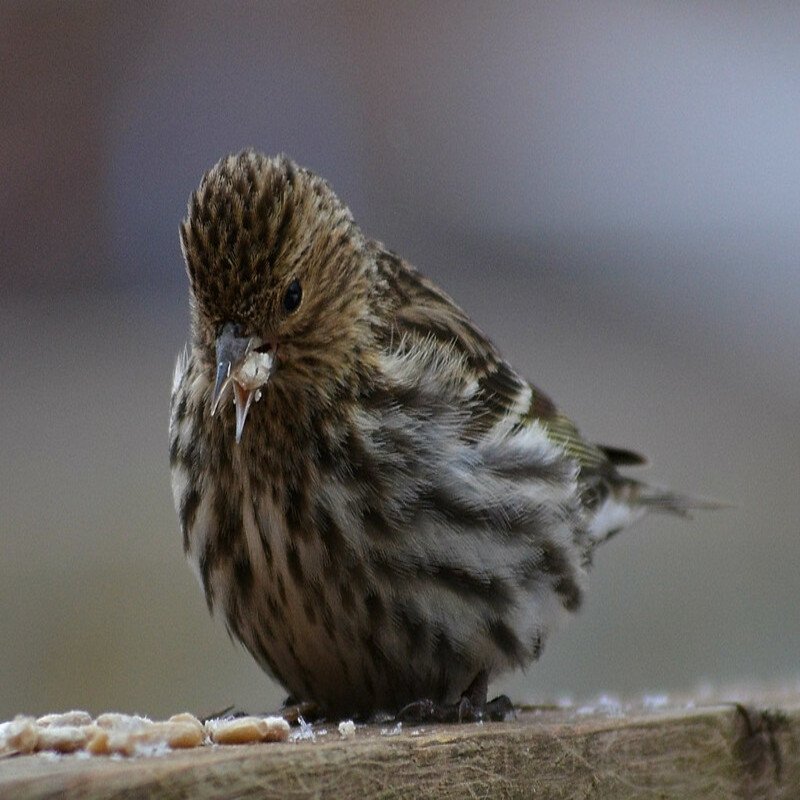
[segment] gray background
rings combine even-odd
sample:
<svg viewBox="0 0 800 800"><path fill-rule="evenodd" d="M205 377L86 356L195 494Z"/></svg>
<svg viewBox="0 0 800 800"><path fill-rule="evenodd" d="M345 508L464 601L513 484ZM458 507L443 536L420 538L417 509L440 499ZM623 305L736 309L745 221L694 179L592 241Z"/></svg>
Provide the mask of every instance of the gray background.
<svg viewBox="0 0 800 800"><path fill-rule="evenodd" d="M269 709L283 697L210 617L183 556L169 488L166 427L171 367L188 331L187 294L176 231L189 193L217 157L250 144L270 153L284 151L329 179L366 231L401 252L454 295L522 371L551 393L591 437L647 452L653 477L676 488L729 500L736 507L684 521L650 518L599 552L585 609L551 640L540 664L496 684L519 700L685 690L708 684L781 682L800 688L800 432L800 11L795 3L564 3L242 4L4 3L0 15L0 716L78 707L165 715L185 708L205 712L234 703L254 711Z"/></svg>

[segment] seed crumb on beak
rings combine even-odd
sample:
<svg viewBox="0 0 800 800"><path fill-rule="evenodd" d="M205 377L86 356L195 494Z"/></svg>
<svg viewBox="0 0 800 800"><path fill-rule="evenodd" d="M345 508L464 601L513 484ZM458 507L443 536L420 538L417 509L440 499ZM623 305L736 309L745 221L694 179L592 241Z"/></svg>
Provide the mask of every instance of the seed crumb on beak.
<svg viewBox="0 0 800 800"><path fill-rule="evenodd" d="M247 355L240 367L235 371L234 378L244 387L250 389L256 389L264 384L268 381L274 362L273 357L271 352L250 351Z"/></svg>

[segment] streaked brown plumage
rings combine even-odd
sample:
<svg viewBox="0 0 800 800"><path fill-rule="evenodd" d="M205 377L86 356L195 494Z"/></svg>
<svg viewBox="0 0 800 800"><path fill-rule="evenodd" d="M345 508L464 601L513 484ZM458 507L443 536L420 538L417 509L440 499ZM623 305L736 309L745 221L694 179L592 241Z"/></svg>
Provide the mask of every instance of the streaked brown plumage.
<svg viewBox="0 0 800 800"><path fill-rule="evenodd" d="M170 452L174 493L186 552L197 569L209 607L220 611L231 633L297 698L317 701L331 714L395 710L423 698L453 704L469 687L479 706L487 679L537 658L548 633L561 612L579 608L585 568L597 543L650 508L683 513L692 502L621 476L617 467L642 463L635 453L590 444L544 394L518 375L449 297L384 246L365 237L327 183L283 157L271 159L248 150L222 160L207 173L192 198L180 233L191 286L191 347L176 368L170 420Z"/></svg>

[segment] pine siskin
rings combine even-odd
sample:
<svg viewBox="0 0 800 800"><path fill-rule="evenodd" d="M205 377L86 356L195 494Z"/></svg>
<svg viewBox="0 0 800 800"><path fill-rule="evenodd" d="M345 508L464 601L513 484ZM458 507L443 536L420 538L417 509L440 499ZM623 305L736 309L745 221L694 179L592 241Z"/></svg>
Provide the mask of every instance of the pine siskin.
<svg viewBox="0 0 800 800"><path fill-rule="evenodd" d="M180 235L191 288L191 347L177 362L171 399L170 452L173 491L186 553L198 572L209 608L220 610L231 634L298 699L315 701L330 715L392 711L426 699L430 708L471 708L478 717L485 706L488 679L535 660L560 613L580 607L584 574L595 546L649 510L683 513L699 503L622 476L617 468L644 463L635 453L588 443L548 397L519 375L447 295L381 244L365 237L326 182L285 157L271 158L247 150L217 162L192 195Z"/></svg>

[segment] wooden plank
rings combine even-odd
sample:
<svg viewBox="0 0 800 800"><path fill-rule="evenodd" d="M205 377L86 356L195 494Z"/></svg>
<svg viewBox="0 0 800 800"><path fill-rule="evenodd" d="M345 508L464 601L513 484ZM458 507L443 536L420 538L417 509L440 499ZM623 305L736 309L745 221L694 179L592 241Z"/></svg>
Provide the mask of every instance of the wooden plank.
<svg viewBox="0 0 800 800"><path fill-rule="evenodd" d="M777 710L726 704L702 707L594 711L559 709L521 711L516 722L404 727L399 735L386 735L392 725L359 727L356 738L342 741L333 725L315 740L233 747L204 747L156 757L123 758L35 755L0 760L0 798L179 798L256 797L415 798L513 797L592 798L791 798L800 797L800 697L783 698Z"/></svg>

